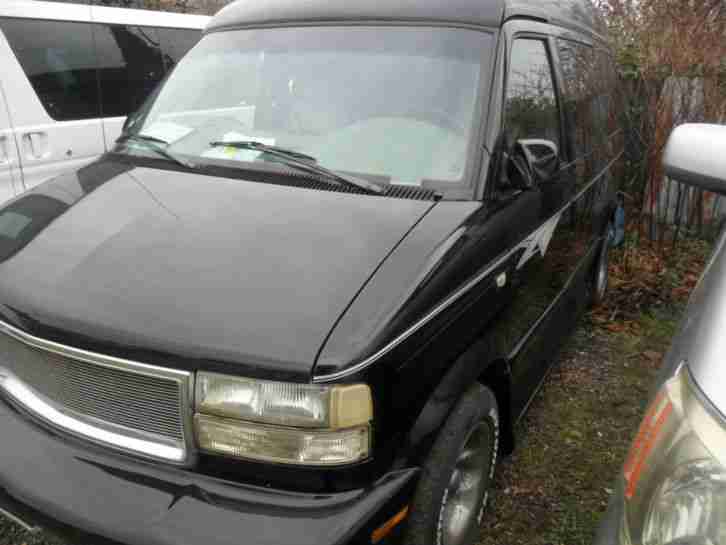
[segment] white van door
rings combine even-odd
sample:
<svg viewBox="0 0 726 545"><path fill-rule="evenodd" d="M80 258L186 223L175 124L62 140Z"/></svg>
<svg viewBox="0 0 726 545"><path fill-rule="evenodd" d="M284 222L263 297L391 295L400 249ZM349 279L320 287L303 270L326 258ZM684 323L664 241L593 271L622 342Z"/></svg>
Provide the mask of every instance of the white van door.
<svg viewBox="0 0 726 545"><path fill-rule="evenodd" d="M81 167L105 152L105 148L100 113L100 104L96 60L93 44L92 24L84 22L15 18L0 18L0 56L2 60L4 88L18 148L24 186L29 189L61 173ZM89 10L86 6L63 6Z"/></svg>
<svg viewBox="0 0 726 545"><path fill-rule="evenodd" d="M21 181L19 177L17 154L17 150L13 132L3 94L1 86L0 88L0 203L4 202L12 198L21 191Z"/></svg>

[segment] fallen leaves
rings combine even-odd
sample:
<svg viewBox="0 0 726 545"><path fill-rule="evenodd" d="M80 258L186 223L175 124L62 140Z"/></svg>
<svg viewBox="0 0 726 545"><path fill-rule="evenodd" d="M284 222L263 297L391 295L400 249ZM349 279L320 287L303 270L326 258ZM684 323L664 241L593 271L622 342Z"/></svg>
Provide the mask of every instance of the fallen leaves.
<svg viewBox="0 0 726 545"><path fill-rule="evenodd" d="M610 332L618 334L640 335L639 320L641 315L662 307L672 305L679 306L686 302L690 294L699 281L710 247L707 242L695 240L683 240L676 249L666 253L659 253L655 247L643 246L630 246L623 249L612 250L609 274L609 291L603 304L591 312L590 317L593 325L601 327ZM649 361L659 361L662 356L646 355Z"/></svg>

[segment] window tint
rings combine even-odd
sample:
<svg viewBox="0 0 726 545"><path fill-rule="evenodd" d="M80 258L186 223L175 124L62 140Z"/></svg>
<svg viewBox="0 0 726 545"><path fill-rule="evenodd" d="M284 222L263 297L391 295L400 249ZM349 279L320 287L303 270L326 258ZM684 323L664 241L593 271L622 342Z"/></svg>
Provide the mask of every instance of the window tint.
<svg viewBox="0 0 726 545"><path fill-rule="evenodd" d="M520 39L513 43L507 89L505 109L505 130L512 141L520 139L547 139L559 145L560 137L560 123L556 95L550 62L545 43L541 40L529 39Z"/></svg>
<svg viewBox="0 0 726 545"><path fill-rule="evenodd" d="M201 37L201 31L197 30L159 28L157 30L164 58L165 67L167 71L172 69L191 48L198 42Z"/></svg>
<svg viewBox="0 0 726 545"><path fill-rule="evenodd" d="M586 45L559 39L558 45L564 80L563 101L570 137L573 143L576 156L580 157L589 154L606 143L608 134L612 132L614 125L610 115L612 94L614 85L614 76L611 60L605 51L597 51Z"/></svg>
<svg viewBox="0 0 726 545"><path fill-rule="evenodd" d="M99 103L91 25L83 23L12 19L2 19L0 26L31 84L49 115L57 121L94 118L99 116Z"/></svg>
<svg viewBox="0 0 726 545"><path fill-rule="evenodd" d="M94 25L94 32L99 68L99 76L102 100L101 113L105 117L125 116L139 107L143 101L162 79L165 71L158 33L154 28L116 25Z"/></svg>

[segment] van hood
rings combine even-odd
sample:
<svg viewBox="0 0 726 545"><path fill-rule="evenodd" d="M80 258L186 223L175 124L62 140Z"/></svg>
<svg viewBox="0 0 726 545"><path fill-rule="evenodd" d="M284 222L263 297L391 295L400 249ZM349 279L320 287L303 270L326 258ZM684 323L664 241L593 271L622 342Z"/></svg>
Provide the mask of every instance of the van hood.
<svg viewBox="0 0 726 545"><path fill-rule="evenodd" d="M72 174L65 175L21 196L0 210L0 312L3 319L35 335L83 348L179 368L204 368L270 378L308 381L319 350L338 319L387 256L435 203L430 202L312 190L134 166L105 158Z"/></svg>

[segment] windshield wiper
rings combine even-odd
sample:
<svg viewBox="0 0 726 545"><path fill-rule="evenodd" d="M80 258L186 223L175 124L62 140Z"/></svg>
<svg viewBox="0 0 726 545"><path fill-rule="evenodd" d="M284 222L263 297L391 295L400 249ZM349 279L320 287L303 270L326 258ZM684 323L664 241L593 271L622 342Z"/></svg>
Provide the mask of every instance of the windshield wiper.
<svg viewBox="0 0 726 545"><path fill-rule="evenodd" d="M346 175L342 175L319 165L314 157L290 150L253 141L212 141L209 146L216 147L230 147L238 149L256 151L267 154L279 159L286 165L323 177L327 177L340 184L356 187L372 194L382 194L385 190L378 185L363 179Z"/></svg>
<svg viewBox="0 0 726 545"><path fill-rule="evenodd" d="M136 134L125 134L116 140L117 143L124 143L130 141L141 143L148 149L185 168L194 170L197 169L197 165L191 162L177 156L158 144L164 144L168 146L169 143L161 139L151 136Z"/></svg>

